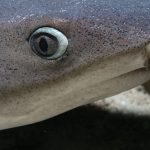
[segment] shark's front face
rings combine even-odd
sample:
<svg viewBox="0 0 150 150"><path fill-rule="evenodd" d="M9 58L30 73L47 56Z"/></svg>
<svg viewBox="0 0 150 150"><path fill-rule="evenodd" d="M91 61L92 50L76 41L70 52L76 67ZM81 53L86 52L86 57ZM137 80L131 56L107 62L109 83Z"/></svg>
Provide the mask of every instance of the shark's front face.
<svg viewBox="0 0 150 150"><path fill-rule="evenodd" d="M52 117L73 108L117 93L129 89L150 79L150 72L144 69L146 61L146 46L149 42L150 36L150 2L146 0L126 0L122 1L118 0L57 0L44 0L40 1L34 0L5 0L0 0L0 50L0 129L8 128L21 125L28 124ZM62 32L68 39L68 45L67 52L60 58L56 60L45 60L36 55L31 49L29 42L30 35L37 29L44 26L54 28Z"/></svg>

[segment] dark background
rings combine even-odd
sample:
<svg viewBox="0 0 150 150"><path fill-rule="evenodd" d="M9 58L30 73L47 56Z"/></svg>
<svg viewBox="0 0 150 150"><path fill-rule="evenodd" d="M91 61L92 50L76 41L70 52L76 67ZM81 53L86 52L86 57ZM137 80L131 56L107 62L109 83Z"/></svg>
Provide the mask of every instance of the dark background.
<svg viewBox="0 0 150 150"><path fill-rule="evenodd" d="M150 118L146 117L126 116L119 114L112 114L108 112L102 110L95 106L90 105L81 107L51 119L32 125L6 130L0 132L0 150L61 150L150 150Z"/></svg>

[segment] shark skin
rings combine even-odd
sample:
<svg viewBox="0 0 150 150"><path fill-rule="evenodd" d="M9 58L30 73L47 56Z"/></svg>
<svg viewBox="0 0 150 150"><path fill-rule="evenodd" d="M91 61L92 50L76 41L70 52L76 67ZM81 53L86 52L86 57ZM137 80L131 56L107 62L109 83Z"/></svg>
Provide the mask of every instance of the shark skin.
<svg viewBox="0 0 150 150"><path fill-rule="evenodd" d="M108 97L142 84L150 79L150 72L148 69L148 60L146 48L150 40L150 1L144 0L126 0L122 1L118 0L52 0L31 0L0 0L0 70L0 129L10 128L33 123L47 119L77 107L83 105ZM28 40L31 34L37 29L44 26L57 29L66 35L69 41L69 45L66 53L60 58L56 60L45 60L34 54L31 49Z"/></svg>

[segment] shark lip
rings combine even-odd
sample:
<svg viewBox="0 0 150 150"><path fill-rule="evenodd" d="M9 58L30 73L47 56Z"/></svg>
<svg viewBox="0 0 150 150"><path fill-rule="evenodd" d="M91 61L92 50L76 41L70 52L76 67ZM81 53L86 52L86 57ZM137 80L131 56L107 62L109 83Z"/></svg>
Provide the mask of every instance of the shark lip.
<svg viewBox="0 0 150 150"><path fill-rule="evenodd" d="M63 81L62 79L52 83L51 82L47 82L42 85L33 85L29 87L24 88L20 88L16 90L12 90L11 92L5 93L0 92L0 128L1 129L9 128L24 125L33 123L47 119L69 110L85 104L90 103L103 98L116 94L120 92L131 88L137 85L145 82L150 79L150 72L146 70L144 65L145 61L143 54L143 50L141 47L141 50L135 51L132 53L113 57L102 61L96 62L86 67L80 71L80 74L76 73L63 77Z"/></svg>
<svg viewBox="0 0 150 150"><path fill-rule="evenodd" d="M28 104L33 106L31 110L27 112L23 113L24 109L25 108L21 108L20 111L17 107L16 115L14 112L10 114L9 114L8 110L6 114L4 113L1 114L0 119L1 120L0 125L0 130L5 129L34 123L53 117L61 113L65 112L69 110L85 104L93 102L102 98L106 96L114 94L118 94L116 93L123 91L121 90L126 90L135 86L150 79L149 74L150 76L150 71L146 71L145 69L138 69L138 70L125 74L110 80L99 83L100 84L99 89L97 85L96 87L99 92L99 93L98 97L95 97L95 95L89 100L86 99L86 101L82 96L82 101L77 101L79 100L74 101L69 99L70 100L65 101L65 98L62 102L60 99L56 102L52 101L49 100L51 99L46 99L45 103L44 101L39 103L38 101L38 105L34 105L31 103ZM129 81L133 83L125 86L122 84L125 82L129 83ZM89 97L90 95L91 94L87 94L87 98ZM113 86L117 86L117 88L113 88L115 87ZM107 94L110 92L112 94ZM19 110L19 111L19 115L17 112ZM11 111L13 111L13 106L12 109ZM119 86L120 88L119 90L118 88ZM143 79L144 76L144 81ZM22 112L23 114L20 113Z"/></svg>

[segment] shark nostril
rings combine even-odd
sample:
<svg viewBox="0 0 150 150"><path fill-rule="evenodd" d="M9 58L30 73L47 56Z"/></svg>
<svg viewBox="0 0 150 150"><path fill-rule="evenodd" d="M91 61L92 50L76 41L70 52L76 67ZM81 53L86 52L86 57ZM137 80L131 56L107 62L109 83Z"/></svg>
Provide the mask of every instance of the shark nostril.
<svg viewBox="0 0 150 150"><path fill-rule="evenodd" d="M56 59L62 56L65 52L68 46L68 41L65 35L59 31L53 28L45 27L44 27L37 30L33 33L29 39L29 43L33 51L39 56L46 59L53 60L51 59Z"/></svg>

